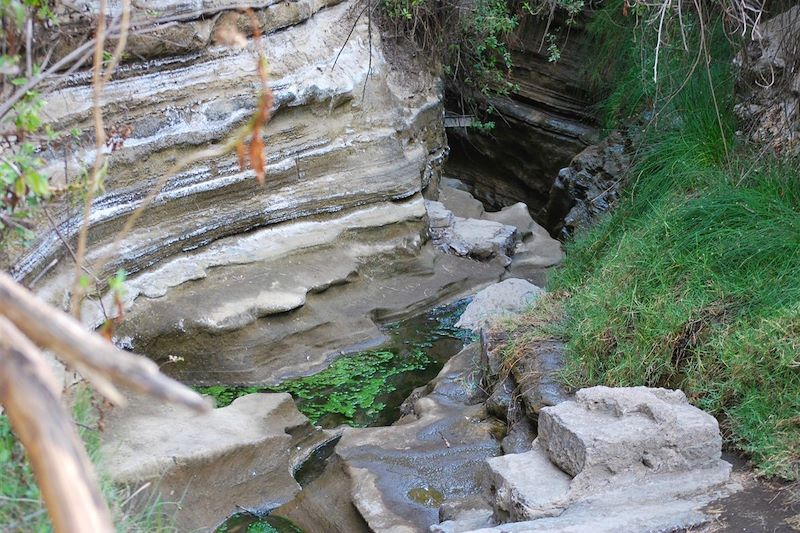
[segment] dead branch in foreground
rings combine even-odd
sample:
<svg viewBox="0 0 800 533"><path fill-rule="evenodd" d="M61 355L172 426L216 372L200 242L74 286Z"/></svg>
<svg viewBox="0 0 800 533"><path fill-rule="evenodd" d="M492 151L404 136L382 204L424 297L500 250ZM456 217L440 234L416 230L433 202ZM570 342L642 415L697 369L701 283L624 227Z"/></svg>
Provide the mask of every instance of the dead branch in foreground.
<svg viewBox="0 0 800 533"><path fill-rule="evenodd" d="M122 351L98 335L85 330L77 320L46 303L18 284L6 273L0 271L0 401L28 456L56 533L86 532L109 533L114 531L109 511L98 488L93 470L73 422L60 398L59 388L45 357L37 346L51 350L69 366L83 373L100 390L118 402L123 398L113 385L121 385L157 398L186 406L200 413L211 409L197 393L161 373L155 363L141 356Z"/></svg>
<svg viewBox="0 0 800 533"><path fill-rule="evenodd" d="M0 271L0 315L4 315L23 333L38 346L51 350L65 363L79 372L86 372L91 381L98 379L124 386L160 399L183 405L199 412L208 411L208 406L198 394L160 372L157 365L147 358L120 350L97 334L87 332L77 320L49 305L18 284L6 273Z"/></svg>
<svg viewBox="0 0 800 533"><path fill-rule="evenodd" d="M0 400L15 431L23 444L39 485L55 531L114 532L110 514L99 490L91 464L72 420L61 401L59 387L43 354L6 318L0 316Z"/></svg>

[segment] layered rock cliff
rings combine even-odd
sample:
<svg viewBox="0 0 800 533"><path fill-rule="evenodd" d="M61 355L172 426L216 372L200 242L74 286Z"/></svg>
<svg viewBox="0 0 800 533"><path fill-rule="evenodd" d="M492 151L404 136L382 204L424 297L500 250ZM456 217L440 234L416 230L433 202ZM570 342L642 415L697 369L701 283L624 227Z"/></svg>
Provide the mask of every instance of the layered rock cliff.
<svg viewBox="0 0 800 533"><path fill-rule="evenodd" d="M341 348L382 336L373 319L430 303L464 289L463 283L497 279L503 269L458 258L440 258L424 247L426 226L422 193L437 177L445 152L440 84L435 74L424 68L399 68L389 57L377 31L371 31L358 1L261 1L251 5L266 33L259 43L269 61L269 83L274 93L273 117L266 130L267 180L259 186L252 171L241 171L235 154L200 158L171 178L129 234L119 237L120 227L174 161L224 142L253 115L259 87L254 42L239 50L214 45L211 36L218 26L239 16L224 2L193 4L162 2L134 8L133 21L156 16L168 21L155 41L147 34L133 38L128 58L103 91L105 129L131 132L110 155L104 193L93 202L87 264L108 257L97 277L104 280L120 267L131 274L126 286L127 319L119 331L121 340L159 361L174 355L186 358L185 364L168 367L179 377L195 381L263 382L277 380L277 373L307 372ZM78 146L48 154L53 172L72 184L79 169L93 161L92 98L89 72L72 74L47 88L45 113L56 129L77 130ZM59 231L49 231L13 267L13 273L50 301L64 306L75 269L62 240L73 242L80 225L80 208L66 204L51 210ZM98 302L88 299L82 312L85 323L96 327L104 316ZM246 29L251 22L245 17L237 23Z"/></svg>

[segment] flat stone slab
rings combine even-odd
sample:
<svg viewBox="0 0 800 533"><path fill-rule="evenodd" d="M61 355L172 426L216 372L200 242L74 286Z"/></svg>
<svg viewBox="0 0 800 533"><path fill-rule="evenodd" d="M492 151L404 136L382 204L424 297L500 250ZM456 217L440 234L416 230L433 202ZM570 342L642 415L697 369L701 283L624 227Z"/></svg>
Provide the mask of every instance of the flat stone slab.
<svg viewBox="0 0 800 533"><path fill-rule="evenodd" d="M547 455L537 444L529 451L522 454L511 454L487 460L493 491L495 495L495 512L502 521L514 521L559 515L569 503L569 492L572 478L552 463Z"/></svg>
<svg viewBox="0 0 800 533"><path fill-rule="evenodd" d="M658 531L672 531L695 527L708 522L710 518L703 510L706 505L720 496L739 489L735 484L726 485L731 467L725 463L712 468L695 471L690 477L683 474L662 474L646 479L631 476L618 484L624 487L604 492L603 487L596 487L594 491L571 503L557 516L526 520L471 530L471 533L520 533L525 532L578 533L650 533Z"/></svg>
<svg viewBox="0 0 800 533"><path fill-rule="evenodd" d="M439 190L439 201L450 211L457 217L479 219L484 216L484 208L481 202L472 196L469 192L442 184Z"/></svg>
<svg viewBox="0 0 800 533"><path fill-rule="evenodd" d="M142 492L144 498L156 490L163 502L180 502L177 513L177 525L184 531L210 531L228 516L241 508L254 509L274 507L289 500L300 488L292 476L293 467L301 460L300 455L329 438L322 432L310 425L306 417L298 412L289 394L261 394L242 396L229 405L199 416L179 407L134 397L128 407L115 409L109 417L101 451L104 469L115 483L126 485L133 491L150 482L150 490Z"/></svg>

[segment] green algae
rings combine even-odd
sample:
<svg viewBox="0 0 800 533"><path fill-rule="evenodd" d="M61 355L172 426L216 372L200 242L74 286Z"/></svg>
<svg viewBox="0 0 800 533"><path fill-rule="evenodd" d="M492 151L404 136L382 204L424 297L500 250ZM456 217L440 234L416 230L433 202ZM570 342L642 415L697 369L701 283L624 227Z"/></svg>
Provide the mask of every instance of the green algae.
<svg viewBox="0 0 800 533"><path fill-rule="evenodd" d="M410 489L407 494L409 499L426 507L437 508L441 506L444 501L444 496L440 490L427 486L429 487L418 487Z"/></svg>
<svg viewBox="0 0 800 533"><path fill-rule="evenodd" d="M249 514L241 513L232 516L216 529L216 533L304 533L303 530L286 518L272 515L260 518Z"/></svg>
<svg viewBox="0 0 800 533"><path fill-rule="evenodd" d="M472 332L454 326L469 301L464 299L456 302L440 306L414 317L387 325L384 329L391 338L387 343L375 350L346 355L336 360L325 370L313 375L289 379L276 386L250 386L242 387L219 385L197 388L198 392L214 397L218 408L227 406L240 396L258 392L286 392L292 395L300 411L315 424L330 428L342 424L358 427L389 424L399 416L399 406L416 386L424 385L436 375L446 361L467 342L474 340Z"/></svg>
<svg viewBox="0 0 800 533"><path fill-rule="evenodd" d="M398 385L391 378L406 372L424 369L435 362L421 350L415 350L404 357L398 358L395 353L388 351L378 351L364 352L338 359L329 367L321 372L311 376L288 380L271 390L277 392L288 392L294 397L300 410L314 423L320 423L325 416L331 422L335 420L356 427L368 426L387 405L378 399L396 390Z"/></svg>

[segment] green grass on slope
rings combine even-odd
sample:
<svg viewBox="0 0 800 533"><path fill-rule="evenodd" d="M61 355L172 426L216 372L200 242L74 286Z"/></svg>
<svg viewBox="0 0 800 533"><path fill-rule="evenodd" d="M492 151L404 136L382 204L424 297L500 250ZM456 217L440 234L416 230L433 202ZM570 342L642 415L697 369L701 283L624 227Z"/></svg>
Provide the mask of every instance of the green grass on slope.
<svg viewBox="0 0 800 533"><path fill-rule="evenodd" d="M568 261L567 269L556 278L554 286L574 294L566 305L569 360L566 376L572 386L593 384L669 386L683 388L696 405L723 417L728 438L753 456L764 472L796 479L800 449L800 252L800 172L794 169L754 172L747 186L735 187L723 179L691 194L671 194L654 204L649 214L633 224L623 224L608 238L608 247L594 258L583 256L581 261ZM571 245L577 256L581 250L591 247L593 235L603 234L603 226Z"/></svg>
<svg viewBox="0 0 800 533"><path fill-rule="evenodd" d="M550 288L572 296L564 303L568 361L564 377L574 387L598 384L682 387L693 403L719 417L726 440L749 454L763 473L796 480L800 473L800 161L777 161L748 151L749 147L736 145L732 113L733 93L728 55L706 70L703 61L677 97L668 100L640 139L626 194L613 214L568 244L565 266L555 275ZM613 88L613 96L619 103L635 78L628 77ZM685 70L673 79L686 79ZM640 87L631 98L644 93Z"/></svg>

